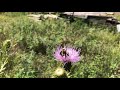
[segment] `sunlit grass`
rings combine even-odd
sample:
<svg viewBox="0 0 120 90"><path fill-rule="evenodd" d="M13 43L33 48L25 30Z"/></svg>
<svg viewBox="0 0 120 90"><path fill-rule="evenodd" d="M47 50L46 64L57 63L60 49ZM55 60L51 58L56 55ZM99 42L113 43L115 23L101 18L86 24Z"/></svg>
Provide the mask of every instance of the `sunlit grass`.
<svg viewBox="0 0 120 90"><path fill-rule="evenodd" d="M53 53L56 48L57 45L59 45L64 42L64 43L72 45L76 47L81 48L81 60L72 66L71 73L71 78L102 78L119 77L119 72L120 66L119 68L120 62L120 46L119 42L120 38L119 39L120 35L119 33L115 33L116 29L117 28L113 28L103 25L90 26L83 22L79 20L74 21L76 22L70 23L64 19L59 20L50 19L52 20L47 20L39 22L35 22L34 20L30 19L26 16L26 13L12 13L8 12L10 13L4 13L0 14L0 71L0 77L5 78L38 78L50 78L53 74L56 69L63 65L59 62L57 62L53 56ZM4 49L3 50L4 44L4 42L9 39L11 44L8 50Z"/></svg>

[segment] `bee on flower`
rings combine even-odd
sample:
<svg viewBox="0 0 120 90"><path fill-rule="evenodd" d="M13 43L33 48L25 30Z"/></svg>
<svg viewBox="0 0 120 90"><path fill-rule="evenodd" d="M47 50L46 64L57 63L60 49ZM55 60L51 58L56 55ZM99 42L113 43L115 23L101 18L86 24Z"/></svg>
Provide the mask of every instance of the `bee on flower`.
<svg viewBox="0 0 120 90"><path fill-rule="evenodd" d="M63 62L64 66L65 69L69 71L70 71L70 68L72 63L76 63L76 62L80 61L80 50L78 50L72 47L68 46L64 46L66 45L62 46L58 46L55 52L54 53L54 57L55 57L57 61L59 61Z"/></svg>

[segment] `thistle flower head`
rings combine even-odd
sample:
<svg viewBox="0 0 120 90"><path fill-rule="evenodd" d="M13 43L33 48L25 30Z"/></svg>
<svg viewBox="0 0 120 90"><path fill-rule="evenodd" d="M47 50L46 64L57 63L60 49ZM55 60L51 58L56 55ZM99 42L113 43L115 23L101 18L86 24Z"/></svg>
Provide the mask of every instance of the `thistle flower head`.
<svg viewBox="0 0 120 90"><path fill-rule="evenodd" d="M59 46L58 48L57 46L56 52L55 50L54 56L57 60L62 62L65 63L71 62L72 63L78 62L80 59L80 55L79 57L80 51L81 50L77 50L74 48L65 46L64 48Z"/></svg>

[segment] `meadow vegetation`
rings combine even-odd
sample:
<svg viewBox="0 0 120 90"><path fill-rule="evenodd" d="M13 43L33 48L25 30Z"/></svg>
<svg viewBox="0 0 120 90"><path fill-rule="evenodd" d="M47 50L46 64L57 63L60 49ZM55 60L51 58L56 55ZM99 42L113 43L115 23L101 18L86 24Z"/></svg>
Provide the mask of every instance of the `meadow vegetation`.
<svg viewBox="0 0 120 90"><path fill-rule="evenodd" d="M56 69L58 67L63 65L60 62L56 61L53 55L54 52L57 46L64 42L67 44L69 44L81 49L81 53L80 54L81 60L73 65L71 71L71 77L69 78L119 78L120 76L120 34L116 32L116 27L112 26L108 26L104 24L90 25L89 25L85 23L81 20L76 19L74 22L70 23L68 20L64 19L45 19L47 20L37 22L33 20L28 18L27 15L29 13L15 12L8 12L4 13L0 13L0 77L3 78L51 78L51 76Z"/></svg>

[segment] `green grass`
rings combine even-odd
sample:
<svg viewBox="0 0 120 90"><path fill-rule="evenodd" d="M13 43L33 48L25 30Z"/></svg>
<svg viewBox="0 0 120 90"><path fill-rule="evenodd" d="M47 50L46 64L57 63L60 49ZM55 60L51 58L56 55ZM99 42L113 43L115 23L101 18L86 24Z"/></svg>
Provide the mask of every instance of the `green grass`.
<svg viewBox="0 0 120 90"><path fill-rule="evenodd" d="M50 19L40 22L36 22L32 20L27 17L27 13L15 13L7 12L9 13L4 13L0 14L0 69L0 77L3 78L50 78L54 72L57 67L62 66L60 62L57 62L53 56L53 53L56 48L56 46L61 44L62 42L66 42L66 43L82 49L81 52L81 60L75 64L73 66L71 70L71 78L111 78L115 77L119 78L120 77L119 73L120 65L120 43L119 45L120 38L120 34L115 32L116 28L112 27L112 28L105 25L96 25L90 26L83 22L79 20L77 20L71 24L64 19L60 20L48 20ZM6 40L10 40L10 45L4 44Z"/></svg>

